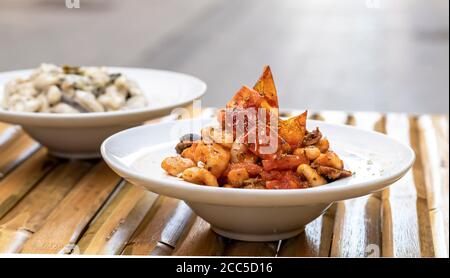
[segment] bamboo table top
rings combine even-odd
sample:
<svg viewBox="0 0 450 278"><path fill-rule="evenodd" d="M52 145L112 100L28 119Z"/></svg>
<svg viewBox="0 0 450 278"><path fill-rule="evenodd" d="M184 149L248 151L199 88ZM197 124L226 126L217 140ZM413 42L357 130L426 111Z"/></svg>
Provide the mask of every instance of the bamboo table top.
<svg viewBox="0 0 450 278"><path fill-rule="evenodd" d="M167 255L276 256L362 257L366 256L407 257L449 257L449 137L447 116L429 115L412 116L403 114L387 114L360 112L350 113L327 111L318 113L310 113L313 118L333 122L349 124L386 133L412 146L417 158L412 170L403 178L384 191L354 199L335 203L325 214L306 226L305 232L296 237L278 242L250 243L226 239L214 233L206 222L199 218L181 201L149 192L123 181L100 160L76 161L57 159L47 154L47 150L29 137L20 127L0 123L0 253L146 255ZM215 109L206 109L203 116L212 116Z"/></svg>

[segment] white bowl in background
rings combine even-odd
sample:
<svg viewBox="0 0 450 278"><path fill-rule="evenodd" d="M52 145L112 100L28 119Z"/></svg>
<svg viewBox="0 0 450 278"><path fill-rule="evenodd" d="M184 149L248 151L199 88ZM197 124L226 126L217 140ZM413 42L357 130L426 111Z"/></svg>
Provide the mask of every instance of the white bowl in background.
<svg viewBox="0 0 450 278"><path fill-rule="evenodd" d="M28 134L37 141L48 148L51 153L57 156L71 158L92 158L100 156L99 148L102 142L109 136L119 131L141 124L145 121L169 114L172 109L189 103L203 96L207 87L204 82L194 77L185 74L161 70L117 67L107 67L110 73L122 73L139 84L148 100L148 106L144 108L124 111L68 114L20 112L3 110L0 105L0 121L21 125ZM10 80L20 77L25 78L29 76L32 70L23 70L0 73L0 104L3 96L4 84Z"/></svg>
<svg viewBox="0 0 450 278"><path fill-rule="evenodd" d="M162 123L133 128L118 133L105 140L101 148L103 158L114 171L132 183L157 193L183 200L194 212L212 225L212 229L221 235L235 239L249 241L270 241L288 238L298 234L303 230L304 226L319 216L335 201L358 197L380 190L400 179L411 167L415 157L411 148L385 135L352 127L308 120L308 128L319 127L322 133L330 140L331 148L336 151L343 160L346 168L354 172L353 176L318 187L305 189L271 190L240 189L213 187L192 184L175 177L167 175L160 165L165 157L176 154L174 149L178 137L187 133L198 133L201 127L215 124L215 120L198 119Z"/></svg>

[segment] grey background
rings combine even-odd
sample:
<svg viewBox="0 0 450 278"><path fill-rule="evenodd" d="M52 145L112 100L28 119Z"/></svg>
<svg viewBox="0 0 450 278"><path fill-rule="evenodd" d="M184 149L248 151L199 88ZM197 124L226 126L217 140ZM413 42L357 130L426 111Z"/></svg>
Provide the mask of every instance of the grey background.
<svg viewBox="0 0 450 278"><path fill-rule="evenodd" d="M330 1L312 0L136 0L81 0L81 9L67 9L63 0L0 0L0 71L34 67L45 61L61 64L130 66L160 68L184 72L197 76L207 82L209 89L203 104L211 106L222 106L242 84L253 85L265 64L271 65L279 92L280 106L292 108L383 111L426 113L449 113L449 2L445 0L377 0Z"/></svg>

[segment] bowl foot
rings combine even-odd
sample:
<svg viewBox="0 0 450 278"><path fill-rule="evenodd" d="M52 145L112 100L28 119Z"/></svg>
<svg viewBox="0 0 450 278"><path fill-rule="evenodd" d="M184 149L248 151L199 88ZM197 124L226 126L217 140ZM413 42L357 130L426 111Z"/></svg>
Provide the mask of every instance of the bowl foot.
<svg viewBox="0 0 450 278"><path fill-rule="evenodd" d="M101 156L100 152L93 152L79 153L61 152L57 151L49 150L49 153L54 156L57 157L69 159L89 159L100 158Z"/></svg>
<svg viewBox="0 0 450 278"><path fill-rule="evenodd" d="M232 239L244 241L257 242L275 241L280 240L287 239L296 236L304 231L304 227L289 232L279 233L274 232L273 234L248 234L244 233L232 232L220 229L215 227L211 227L213 231L222 236Z"/></svg>

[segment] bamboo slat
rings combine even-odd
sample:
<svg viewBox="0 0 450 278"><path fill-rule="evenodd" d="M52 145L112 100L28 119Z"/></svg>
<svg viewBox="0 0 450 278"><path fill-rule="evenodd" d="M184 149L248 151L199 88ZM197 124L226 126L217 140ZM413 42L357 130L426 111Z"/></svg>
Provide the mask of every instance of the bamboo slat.
<svg viewBox="0 0 450 278"><path fill-rule="evenodd" d="M93 222L78 243L79 250L81 254L104 254L113 255L120 254L129 239L150 209L157 196L156 194L130 184L126 183L120 190L110 203L106 205L97 218Z"/></svg>
<svg viewBox="0 0 450 278"><path fill-rule="evenodd" d="M11 210L0 220L0 253L13 253L18 251L24 243L42 224L53 209L72 188L77 182L86 172L90 167L90 163L74 161L73 162L65 163L59 165L49 174L27 195Z"/></svg>
<svg viewBox="0 0 450 278"><path fill-rule="evenodd" d="M172 252L181 235L188 229L195 217L190 209L186 207L186 205L178 200L163 196L159 196L146 216L140 225L126 245L122 254L129 255L150 255L157 247L158 243L170 246L170 253ZM154 255L159 251L155 251Z"/></svg>
<svg viewBox="0 0 450 278"><path fill-rule="evenodd" d="M12 173L0 181L0 218L2 217L15 205L55 166L55 161L48 158L46 151L47 150L41 149L21 165Z"/></svg>
<svg viewBox="0 0 450 278"><path fill-rule="evenodd" d="M412 171L388 189L355 199L335 203L320 217L305 227L305 232L296 237L279 242L253 243L230 240L215 234L207 223L192 212L184 202L149 192L120 180L103 162L91 167L94 161L72 161L58 160L47 155L47 151L16 126L0 123L0 252L90 254L172 255L187 256L305 256L372 257L380 255L398 257L449 257L449 201L448 116L428 116L410 117L404 114L390 114L383 118L379 113L356 112L350 115L337 111L309 112L311 118L339 124L345 123L368 129L383 132L411 146L417 155ZM217 109L204 109L200 117L210 118L215 116ZM291 117L304 111L286 111L282 116Z"/></svg>
<svg viewBox="0 0 450 278"><path fill-rule="evenodd" d="M0 132L4 130L10 126L11 125L3 122L0 122Z"/></svg>
<svg viewBox="0 0 450 278"><path fill-rule="evenodd" d="M58 205L47 218L45 222L24 245L20 252L25 253L57 253L68 254L72 252L77 242L87 227L91 220L120 181L120 179L104 162L100 162L80 180L77 184Z"/></svg>
<svg viewBox="0 0 450 278"><path fill-rule="evenodd" d="M37 151L40 147L40 145L34 141L26 134L21 134L16 138L12 141L8 143L8 146L4 148L0 148L0 180L19 165L26 160Z"/></svg>
<svg viewBox="0 0 450 278"><path fill-rule="evenodd" d="M421 116L418 122L420 133L420 147L421 161L424 166L424 170L421 176L424 178L430 218L435 255L438 257L448 257L449 253L449 234L448 230L449 222L449 185L448 181L449 175L448 146L448 120L442 116L442 118L427 116Z"/></svg>
<svg viewBox="0 0 450 278"><path fill-rule="evenodd" d="M0 148L5 148L17 138L23 132L20 126L15 125L9 126L1 125L0 128Z"/></svg>
<svg viewBox="0 0 450 278"><path fill-rule="evenodd" d="M416 160L412 167L413 181L415 185L417 199L416 203L417 207L417 213L419 228L419 232L421 257L434 257L435 253L432 236L432 229L430 219L428 197L424 172L424 168L420 143L420 129L419 129L417 117L409 117L410 129L410 145L416 155Z"/></svg>
<svg viewBox="0 0 450 278"><path fill-rule="evenodd" d="M195 221L184 240L174 249L173 255L178 256L218 256L223 255L225 246L225 239L211 230L210 224L206 222L202 219L197 216Z"/></svg>
<svg viewBox="0 0 450 278"><path fill-rule="evenodd" d="M1 137L3 132L11 127L12 125L2 122L0 122L0 137Z"/></svg>
<svg viewBox="0 0 450 278"><path fill-rule="evenodd" d="M162 245L172 247L171 254L174 248L175 249L179 242L181 242L189 229L192 225L195 219L195 215L187 205L183 202L179 201L170 219L166 224L163 229L161 233L160 239L156 248L152 251L151 255L170 255L165 252L161 253L160 249L161 243Z"/></svg>
<svg viewBox="0 0 450 278"><path fill-rule="evenodd" d="M433 251L430 247L430 232L427 201L420 194L421 190L415 189L421 187L421 181L416 180L413 171L420 171L420 166L417 160L412 170L407 173L402 179L390 186L390 188L383 193L382 200L383 213L382 218L382 226L383 246L382 255L390 257L410 257L433 256ZM388 135L401 141L409 145L414 149L419 149L415 144L415 128L406 115L400 114L388 114L386 121L386 131Z"/></svg>
<svg viewBox="0 0 450 278"><path fill-rule="evenodd" d="M446 243L446 253L442 252L439 253L439 256L445 257L449 257L449 122L447 116L434 116L433 121L437 135L438 141L439 152L441 159L441 173L442 189L443 207L442 211L443 219L442 218L443 223L444 235Z"/></svg>
<svg viewBox="0 0 450 278"><path fill-rule="evenodd" d="M171 246L165 244L165 243L158 241L150 254L152 256L171 256L173 252L174 248Z"/></svg>
<svg viewBox="0 0 450 278"><path fill-rule="evenodd" d="M328 257L330 252L332 237L336 209L336 205L334 204L321 216L306 226L303 233L291 239L282 242L281 247L278 253L278 256L285 257Z"/></svg>

